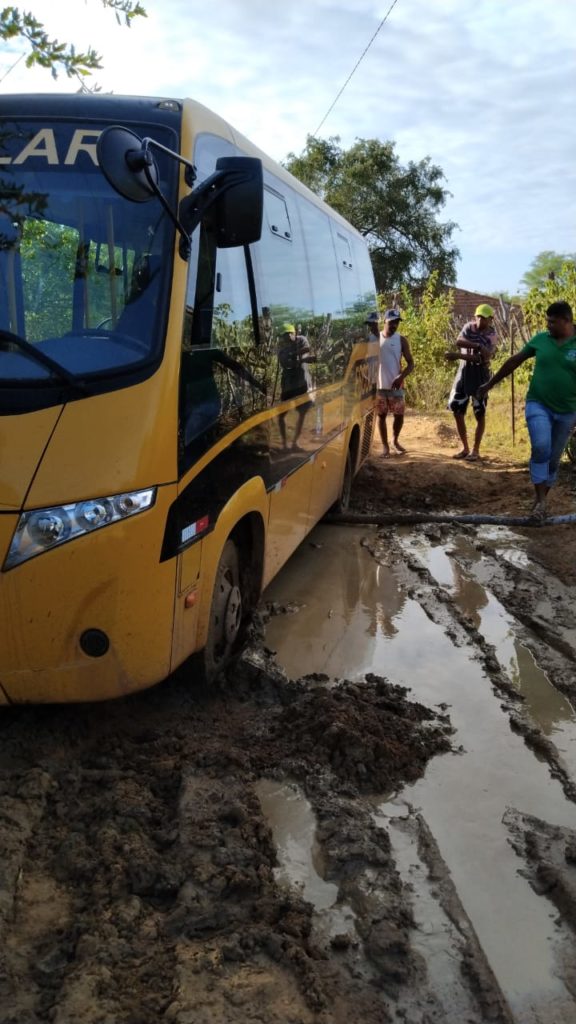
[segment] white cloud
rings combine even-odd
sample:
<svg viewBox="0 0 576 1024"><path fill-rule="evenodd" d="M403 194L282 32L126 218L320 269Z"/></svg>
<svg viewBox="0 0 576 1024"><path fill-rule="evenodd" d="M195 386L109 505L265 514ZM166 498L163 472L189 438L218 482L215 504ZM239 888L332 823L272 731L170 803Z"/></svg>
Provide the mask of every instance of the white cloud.
<svg viewBox="0 0 576 1024"><path fill-rule="evenodd" d="M339 135L346 147L358 137L394 138L401 161L418 160L428 155L443 168L452 197L444 213L461 225L455 239L463 254L459 278L466 288L514 287L539 250L574 251L576 147L571 127L576 100L575 56L576 28L573 0L556 0L544 7L539 0L399 0L323 127L322 136ZM390 6L390 0L286 0L277 11L265 0L220 0L217 6L182 0L144 0L149 18L137 19L130 31L116 26L113 15L94 0L29 0L24 5L44 21L50 34L75 43L78 49L93 45L103 56L105 68L93 77L107 91L193 97L211 107L278 160L303 148L306 136L318 126ZM71 90L76 86L62 75L55 84L47 72L25 72L22 61L0 85L0 92ZM23 49L16 45L10 53L0 53L0 76Z"/></svg>

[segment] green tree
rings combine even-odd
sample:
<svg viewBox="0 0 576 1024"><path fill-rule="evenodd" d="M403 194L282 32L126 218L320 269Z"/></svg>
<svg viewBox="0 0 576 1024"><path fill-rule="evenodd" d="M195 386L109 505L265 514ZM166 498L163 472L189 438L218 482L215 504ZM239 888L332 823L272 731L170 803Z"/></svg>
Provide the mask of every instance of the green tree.
<svg viewBox="0 0 576 1024"><path fill-rule="evenodd" d="M524 300L524 316L526 324L531 335L535 333L546 329L546 308L555 301L567 301L576 313L576 263L570 260L563 263L555 274L554 278L547 278L539 285L532 288Z"/></svg>
<svg viewBox="0 0 576 1024"><path fill-rule="evenodd" d="M0 10L0 39L9 44L19 39L25 40L29 50L26 60L26 67L39 66L50 70L54 78L58 72L64 70L68 77L76 77L81 78L102 67L100 56L90 47L86 53L77 53L73 44L61 43L57 40L50 39L41 23L33 15L14 6L9 6ZM135 17L146 16L146 11L140 3L132 0L100 0L104 7L110 8L115 12L117 21L129 27Z"/></svg>
<svg viewBox="0 0 576 1024"><path fill-rule="evenodd" d="M438 289L439 274L434 271L419 294L404 285L400 292L402 315L401 333L408 338L415 365L414 372L406 379L410 404L425 411L435 411L445 403L454 373L454 364L447 362L444 355L455 336L453 317L454 297L452 290ZM386 303L383 296L379 296L379 304L382 308Z"/></svg>
<svg viewBox="0 0 576 1024"><path fill-rule="evenodd" d="M366 238L370 249L378 290L384 292L394 291L404 284L414 286L423 284L431 273L436 273L440 285L454 284L459 251L451 242L451 235L456 225L452 222L441 223L436 219L449 194L445 188L443 171L428 158L402 166L395 152L395 142L361 138L348 150L341 149L338 136L325 140L308 136L305 150L298 156L289 152L285 162L286 168L351 222Z"/></svg>
<svg viewBox="0 0 576 1024"><path fill-rule="evenodd" d="M576 254L561 254L547 250L539 253L532 262L529 269L522 277L521 284L529 292L533 289L540 289L545 287L547 281L561 274L565 265L576 263Z"/></svg>

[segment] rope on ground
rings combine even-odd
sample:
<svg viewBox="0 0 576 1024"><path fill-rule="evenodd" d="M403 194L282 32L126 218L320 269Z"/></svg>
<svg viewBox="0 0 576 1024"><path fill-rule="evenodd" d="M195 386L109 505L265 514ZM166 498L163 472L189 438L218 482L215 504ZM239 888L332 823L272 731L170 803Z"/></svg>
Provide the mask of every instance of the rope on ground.
<svg viewBox="0 0 576 1024"><path fill-rule="evenodd" d="M385 513L362 513L346 512L331 514L325 517L322 522L335 525L374 525L379 526L424 523L433 523L518 526L538 527L571 523L576 523L576 513L546 517L543 521L527 516L494 515L486 514L459 514L416 512L390 512Z"/></svg>

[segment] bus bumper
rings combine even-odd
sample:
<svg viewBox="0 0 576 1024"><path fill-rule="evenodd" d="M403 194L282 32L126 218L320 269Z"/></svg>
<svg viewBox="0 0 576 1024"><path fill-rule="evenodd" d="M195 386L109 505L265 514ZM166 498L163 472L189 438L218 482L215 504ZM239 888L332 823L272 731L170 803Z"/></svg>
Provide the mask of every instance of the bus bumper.
<svg viewBox="0 0 576 1024"><path fill-rule="evenodd" d="M160 681L170 672L176 569L176 559L159 562L167 512L174 495L172 487L160 488L155 506L143 513L75 539L0 574L0 684L9 703L75 702L101 700L125 695ZM3 535L3 556L7 546Z"/></svg>

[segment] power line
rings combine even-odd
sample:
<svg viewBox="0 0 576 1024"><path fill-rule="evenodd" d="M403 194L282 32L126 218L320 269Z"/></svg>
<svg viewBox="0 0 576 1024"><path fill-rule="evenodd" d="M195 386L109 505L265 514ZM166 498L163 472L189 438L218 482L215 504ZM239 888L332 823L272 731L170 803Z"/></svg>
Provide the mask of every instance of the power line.
<svg viewBox="0 0 576 1024"><path fill-rule="evenodd" d="M0 79L0 83L4 80L25 56L25 52L23 52L17 59L8 69L5 73Z"/></svg>
<svg viewBox="0 0 576 1024"><path fill-rule="evenodd" d="M315 131L312 133L312 137L315 137L333 109L348 84L364 58L378 34L387 20L393 9L399 0L394 0L369 42L362 53L354 67L335 98L333 102Z"/></svg>

